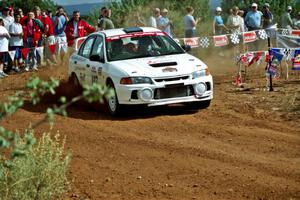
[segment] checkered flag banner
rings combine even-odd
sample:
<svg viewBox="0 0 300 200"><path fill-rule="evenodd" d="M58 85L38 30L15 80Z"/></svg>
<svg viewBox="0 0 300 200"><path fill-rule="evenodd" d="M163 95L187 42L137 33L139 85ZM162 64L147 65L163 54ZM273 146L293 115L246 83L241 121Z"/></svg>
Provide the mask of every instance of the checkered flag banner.
<svg viewBox="0 0 300 200"><path fill-rule="evenodd" d="M265 30L261 29L263 30L259 30L258 33L260 39L264 40L268 38L268 36Z"/></svg>
<svg viewBox="0 0 300 200"><path fill-rule="evenodd" d="M240 43L240 39L238 34L237 33L233 33L235 34L230 35L230 39L233 44L239 44Z"/></svg>
<svg viewBox="0 0 300 200"><path fill-rule="evenodd" d="M206 48L208 48L210 44L209 38L207 37L203 37L199 39L199 43L201 47Z"/></svg>
<svg viewBox="0 0 300 200"><path fill-rule="evenodd" d="M290 35L290 31L287 29L282 29L281 32L282 35Z"/></svg>

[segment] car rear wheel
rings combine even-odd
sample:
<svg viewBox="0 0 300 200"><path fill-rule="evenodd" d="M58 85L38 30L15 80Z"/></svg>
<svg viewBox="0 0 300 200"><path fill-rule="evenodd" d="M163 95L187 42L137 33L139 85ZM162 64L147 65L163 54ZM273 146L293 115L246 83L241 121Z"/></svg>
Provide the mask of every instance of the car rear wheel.
<svg viewBox="0 0 300 200"><path fill-rule="evenodd" d="M81 85L75 73L72 73L71 78L70 76L69 81L74 87L79 89L80 87L81 89Z"/></svg>
<svg viewBox="0 0 300 200"><path fill-rule="evenodd" d="M106 102L107 108L111 115L115 116L120 114L122 109L122 106L119 104L116 91L113 83L111 82L113 81L109 81L107 85L108 88L112 90L112 92L110 96L106 98Z"/></svg>

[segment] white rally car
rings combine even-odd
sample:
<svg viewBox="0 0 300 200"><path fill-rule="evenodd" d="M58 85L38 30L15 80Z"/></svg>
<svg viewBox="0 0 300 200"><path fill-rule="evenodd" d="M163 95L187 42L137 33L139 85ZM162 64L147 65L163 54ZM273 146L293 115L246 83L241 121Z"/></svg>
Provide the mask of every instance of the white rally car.
<svg viewBox="0 0 300 200"><path fill-rule="evenodd" d="M79 86L96 83L104 84L113 89L114 94L107 99L107 105L111 114L117 114L120 110L122 106L144 104L150 106L156 106L180 103L187 103L201 107L208 107L213 96L213 82L207 66L202 61L186 52L191 48L187 46L182 47L164 32L154 28L147 28L131 27L133 28L115 29L96 32L88 36L83 42L78 50L74 52L70 58L68 71L70 79L74 85Z"/></svg>

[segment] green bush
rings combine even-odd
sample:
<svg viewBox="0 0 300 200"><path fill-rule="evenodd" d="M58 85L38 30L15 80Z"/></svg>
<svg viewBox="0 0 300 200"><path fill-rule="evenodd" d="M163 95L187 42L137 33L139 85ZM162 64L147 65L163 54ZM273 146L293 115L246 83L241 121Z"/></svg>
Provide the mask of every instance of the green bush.
<svg viewBox="0 0 300 200"><path fill-rule="evenodd" d="M84 85L82 94L69 100L62 95L59 99L59 105L54 105L46 109L45 117L41 120L32 124L32 128L21 134L7 130L0 125L0 200L29 200L33 199L37 200L52 199L60 199L65 193L68 187L67 172L70 161L70 155L64 155L64 150L65 140L60 141L58 134L52 139L49 133L43 135L36 144L37 139L33 134L33 129L46 122L53 126L55 114L67 116L67 107L81 100L89 102L103 102L103 98L111 95L112 91L106 87L97 84L91 85ZM18 91L13 95L8 97L6 102L0 102L0 121L8 116L13 114L24 105L24 100L27 99L31 104L35 105L39 103L45 94L56 94L55 90L59 85L59 81L52 78L48 81L44 81L37 77L31 77L26 86L26 92L22 91Z"/></svg>
<svg viewBox="0 0 300 200"><path fill-rule="evenodd" d="M15 157L9 164L9 166L5 165L1 165L0 188L0 200L12 200L50 199L58 199L63 194L64 194L69 185L66 174L70 163L70 155L64 155L64 148L65 140L60 141L58 134L52 139L50 134L46 133L39 139L37 143L30 147L23 149L22 156ZM16 140L16 146L25 146L27 142L25 137Z"/></svg>

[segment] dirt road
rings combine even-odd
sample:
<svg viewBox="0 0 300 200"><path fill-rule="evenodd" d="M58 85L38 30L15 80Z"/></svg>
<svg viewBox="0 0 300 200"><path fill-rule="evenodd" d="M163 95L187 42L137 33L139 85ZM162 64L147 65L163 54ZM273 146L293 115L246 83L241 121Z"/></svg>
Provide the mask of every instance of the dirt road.
<svg viewBox="0 0 300 200"><path fill-rule="evenodd" d="M232 85L235 67L228 61L221 69L217 64L223 62L212 59L206 59L215 80L215 97L210 107L204 110L189 110L181 105L140 110L135 110L119 118L112 118L106 113L95 111L89 106L74 106L69 109L69 117L65 118L58 116L53 131L59 130L62 135L67 137L67 150L71 151L73 155L69 177L72 182L72 190L68 195L70 199L124 199L128 200L143 199L181 199L272 199L289 200L300 199L300 79L294 74L289 81L277 80L275 84L275 92L264 91L264 77L255 68L245 89L241 90ZM25 129L31 121L36 121L42 118L45 110L49 103L45 103L37 106L31 106L27 105L15 115L4 120L0 123L10 129ZM19 75L13 75L1 81L1 100L21 88L31 74L27 73ZM62 80L66 80L66 70L61 67L52 68L46 67L35 73L46 79L50 75ZM37 134L50 129L46 124L37 130Z"/></svg>

